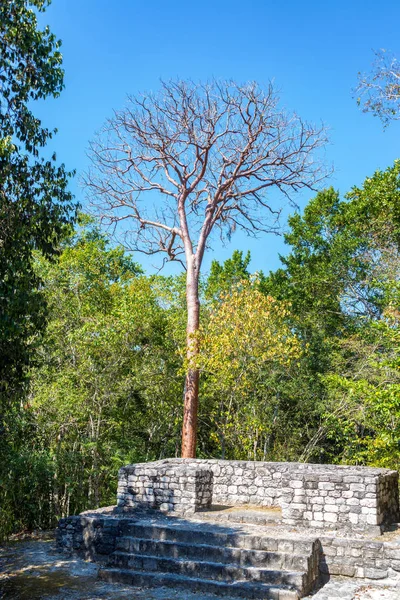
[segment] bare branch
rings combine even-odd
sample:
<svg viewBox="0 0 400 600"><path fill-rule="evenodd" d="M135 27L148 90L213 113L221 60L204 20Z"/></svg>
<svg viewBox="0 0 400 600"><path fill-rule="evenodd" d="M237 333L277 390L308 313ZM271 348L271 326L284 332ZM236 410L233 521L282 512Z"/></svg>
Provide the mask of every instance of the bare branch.
<svg viewBox="0 0 400 600"><path fill-rule="evenodd" d="M358 85L355 91L358 105L362 107L363 112L372 112L374 116L378 116L386 127L391 120L396 120L400 119L400 63L396 58L385 50L375 51L375 59L372 70L369 74L363 74L359 73L358 80Z"/></svg>
<svg viewBox="0 0 400 600"><path fill-rule="evenodd" d="M278 98L271 84L265 92L255 83L239 85L231 81L225 82L214 81L204 84L180 81L162 83L160 94L131 97L126 108L115 113L90 147L92 167L84 178L90 200L103 220L115 226L117 222L132 223L123 240L150 253L162 252L169 260L177 260L183 249L187 260L193 255L199 269L209 239L214 229L218 229L221 236L229 238L237 227L253 234L263 231L276 231L276 220L271 223L270 216L276 217L280 212L270 195L270 188L278 191L291 202L294 193L303 188L315 189L327 174L322 165L315 160L315 152L326 143L325 129L304 123L296 114L289 115L279 108Z"/></svg>

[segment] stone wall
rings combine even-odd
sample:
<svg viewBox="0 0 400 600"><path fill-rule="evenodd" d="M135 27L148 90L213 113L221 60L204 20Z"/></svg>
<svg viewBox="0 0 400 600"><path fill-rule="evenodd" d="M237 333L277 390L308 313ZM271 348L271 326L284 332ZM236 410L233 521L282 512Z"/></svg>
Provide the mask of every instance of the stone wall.
<svg viewBox="0 0 400 600"><path fill-rule="evenodd" d="M141 463L122 468L119 473L117 499L117 505L121 508L128 508L157 509L163 512L174 513L181 515L190 514L202 508L210 508L212 499L213 479L213 473L211 469L202 467L196 464L172 463L160 461L156 463Z"/></svg>
<svg viewBox="0 0 400 600"><path fill-rule="evenodd" d="M58 527L56 531L56 539L58 548L63 552L74 553L87 560L92 560L98 562L102 562L106 561L109 555L115 550L116 540L123 532L123 528L124 522L118 519L103 518L86 516L82 515L66 517L59 520Z"/></svg>
<svg viewBox="0 0 400 600"><path fill-rule="evenodd" d="M136 506L159 508L168 512L192 512L210 504L212 486L212 504L243 505L247 504L269 507L282 507L282 522L289 525L310 526L319 528L369 530L379 533L383 525L399 521L398 472L382 469L347 466L241 461L177 459L166 460L123 467L119 473L118 503L119 507ZM207 480L205 472L212 472L212 480ZM194 482L198 476L199 486Z"/></svg>
<svg viewBox="0 0 400 600"><path fill-rule="evenodd" d="M292 525L308 525L319 528L325 527L338 529L346 528L376 531L378 534L383 526L399 520L398 491L398 476L396 472L377 469L336 467L328 466L314 469L310 468L294 470L284 475L283 480L284 495L282 505L282 514L284 523Z"/></svg>
<svg viewBox="0 0 400 600"><path fill-rule="evenodd" d="M400 572L400 545L396 543L372 541L364 539L355 539L332 537L320 537L320 541L322 546L322 558L320 564L321 575L341 575L345 576L375 579L382 579L392 575L391 571L395 571Z"/></svg>

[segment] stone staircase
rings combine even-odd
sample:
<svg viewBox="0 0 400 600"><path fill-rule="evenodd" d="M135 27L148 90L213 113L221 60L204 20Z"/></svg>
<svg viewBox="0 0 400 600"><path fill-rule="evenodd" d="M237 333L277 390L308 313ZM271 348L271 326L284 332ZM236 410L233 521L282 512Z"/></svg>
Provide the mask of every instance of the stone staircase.
<svg viewBox="0 0 400 600"><path fill-rule="evenodd" d="M248 530L208 523L198 523L171 518L164 521L127 521L124 525L123 535L117 538L115 551L110 555L108 562L99 572L99 578L109 582L118 582L143 587L158 587L165 586L221 596L276 600L297 600L310 592L317 582L319 571L320 548L319 541L287 536L280 538L257 532L257 528Z"/></svg>

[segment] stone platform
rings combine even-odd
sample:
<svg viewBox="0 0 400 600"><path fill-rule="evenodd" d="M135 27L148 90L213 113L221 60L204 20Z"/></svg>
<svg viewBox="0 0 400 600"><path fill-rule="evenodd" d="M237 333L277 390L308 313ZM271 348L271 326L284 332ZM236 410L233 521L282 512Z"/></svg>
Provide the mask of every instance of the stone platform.
<svg viewBox="0 0 400 600"><path fill-rule="evenodd" d="M384 579L400 571L400 549L398 473L386 469L290 463L264 463L237 461L173 459L126 466L119 471L118 506L103 509L60 520L58 530L58 545L62 549L102 564L99 575L104 581L118 582L141 587L167 587L228 597L258 598L268 600L299 600L334 575L371 579Z"/></svg>
<svg viewBox="0 0 400 600"><path fill-rule="evenodd" d="M235 509L224 511L205 511L189 517L167 516L155 511L126 510L110 507L61 520L58 531L58 544L60 548L101 563L100 577L109 582L120 582L143 587L166 586L216 594L220 596L295 600L308 594L315 586L323 584L332 575L372 579L383 579L400 571L400 528L375 539L365 533L338 537L336 530L326 531L322 537L319 529L281 526L267 512L264 516L259 509Z"/></svg>

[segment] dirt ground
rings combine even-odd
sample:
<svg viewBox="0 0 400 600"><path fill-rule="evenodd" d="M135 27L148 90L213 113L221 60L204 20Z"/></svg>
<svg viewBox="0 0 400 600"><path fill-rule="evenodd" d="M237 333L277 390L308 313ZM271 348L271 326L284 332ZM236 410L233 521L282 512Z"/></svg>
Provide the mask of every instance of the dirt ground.
<svg viewBox="0 0 400 600"><path fill-rule="evenodd" d="M112 584L106 584L97 580L97 565L74 557L68 557L58 552L52 534L32 536L22 539L14 540L0 548L0 598L6 600L126 600L192 600L215 600L215 596L204 594L188 594L187 592L162 588L151 590ZM313 595L309 600L400 600L400 583L395 580L386 580L382 582L369 582L345 578L332 578L327 584Z"/></svg>

